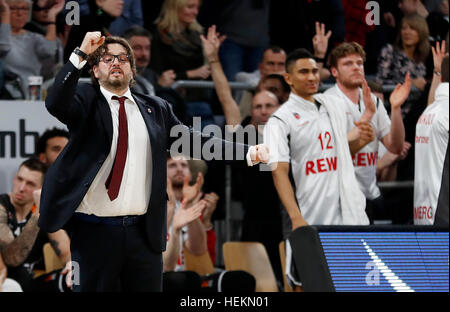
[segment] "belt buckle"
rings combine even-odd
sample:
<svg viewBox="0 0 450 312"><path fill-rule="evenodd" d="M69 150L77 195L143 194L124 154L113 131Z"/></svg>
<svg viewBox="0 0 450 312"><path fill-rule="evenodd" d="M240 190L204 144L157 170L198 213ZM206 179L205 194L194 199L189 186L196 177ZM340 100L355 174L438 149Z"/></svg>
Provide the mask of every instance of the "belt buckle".
<svg viewBox="0 0 450 312"><path fill-rule="evenodd" d="M129 216L124 216L122 220L122 226L126 227L127 225L126 219L127 221L129 218Z"/></svg>

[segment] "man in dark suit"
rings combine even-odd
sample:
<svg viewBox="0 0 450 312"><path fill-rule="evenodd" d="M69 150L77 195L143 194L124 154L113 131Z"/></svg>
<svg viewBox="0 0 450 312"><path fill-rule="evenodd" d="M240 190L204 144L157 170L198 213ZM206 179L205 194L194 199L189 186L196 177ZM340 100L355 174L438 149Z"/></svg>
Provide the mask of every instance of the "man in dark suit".
<svg viewBox="0 0 450 312"><path fill-rule="evenodd" d="M74 291L162 291L162 252L165 248L166 236L166 167L167 151L175 139L169 135L174 126L182 127L168 103L160 98L131 93L130 86L135 75L135 62L131 48L126 40L116 37L103 38L99 32L88 32L79 48L75 49L68 62L56 76L54 85L46 100L46 106L49 112L67 125L70 133L69 142L49 170L44 182L41 200L41 214L39 225L44 231L53 232L61 228L71 221L71 251L74 264L74 287ZM237 144L231 143L190 130L190 139L213 146L219 146L224 156L226 150L238 150ZM247 162L251 165L268 159L268 149L264 146L240 146L246 153ZM93 85L77 85L82 69L87 60L92 67Z"/></svg>

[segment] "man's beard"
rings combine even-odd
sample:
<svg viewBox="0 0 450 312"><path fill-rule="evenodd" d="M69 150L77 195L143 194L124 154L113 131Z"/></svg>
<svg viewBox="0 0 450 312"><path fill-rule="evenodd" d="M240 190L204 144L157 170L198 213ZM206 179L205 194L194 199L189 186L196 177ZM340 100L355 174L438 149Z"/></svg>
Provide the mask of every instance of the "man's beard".
<svg viewBox="0 0 450 312"><path fill-rule="evenodd" d="M362 87L362 80L361 82L349 80L346 80L341 83L347 88L350 89L354 89Z"/></svg>
<svg viewBox="0 0 450 312"><path fill-rule="evenodd" d="M108 77L109 78L102 81L102 85L110 89L115 89L120 90L124 89L129 86L129 81L125 81L127 80L125 78L121 79L112 79Z"/></svg>

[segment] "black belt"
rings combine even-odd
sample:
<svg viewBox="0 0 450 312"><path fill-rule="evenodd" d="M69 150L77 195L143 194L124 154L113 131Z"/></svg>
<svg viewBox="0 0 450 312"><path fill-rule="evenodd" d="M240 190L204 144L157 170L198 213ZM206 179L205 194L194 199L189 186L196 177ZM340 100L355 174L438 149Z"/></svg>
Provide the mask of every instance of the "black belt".
<svg viewBox="0 0 450 312"><path fill-rule="evenodd" d="M112 217L99 217L94 215L90 215L83 213L75 213L76 219L83 221L92 223L108 225L117 226L121 226L125 227L134 225L138 223L144 219L143 215L120 216Z"/></svg>

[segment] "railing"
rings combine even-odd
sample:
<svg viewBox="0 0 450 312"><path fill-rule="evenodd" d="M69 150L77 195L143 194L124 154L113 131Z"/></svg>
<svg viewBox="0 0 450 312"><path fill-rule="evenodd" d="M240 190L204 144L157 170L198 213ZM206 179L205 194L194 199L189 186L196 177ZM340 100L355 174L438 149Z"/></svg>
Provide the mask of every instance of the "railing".
<svg viewBox="0 0 450 312"><path fill-rule="evenodd" d="M213 81L193 80L179 80L174 82L171 86L172 89L177 89L181 87L188 88L203 88L214 89L215 85ZM236 82L229 82L230 89L247 90L253 90L257 88L250 83ZM323 92L328 89L334 86L334 83L321 83L319 87L319 92ZM383 85L383 92L386 93L392 92L395 89L396 85ZM411 86L411 93L416 93L421 91L414 86Z"/></svg>
<svg viewBox="0 0 450 312"><path fill-rule="evenodd" d="M381 182L377 183L380 189L385 190L398 189L413 188L414 186L414 181L390 181L388 182Z"/></svg>
<svg viewBox="0 0 450 312"><path fill-rule="evenodd" d="M213 81L191 80L179 80L174 82L171 86L172 89L177 89L181 87L188 88L205 88L212 89L216 88ZM230 87L231 89L248 90L252 90L256 88L252 85L252 84L239 82L229 82Z"/></svg>

